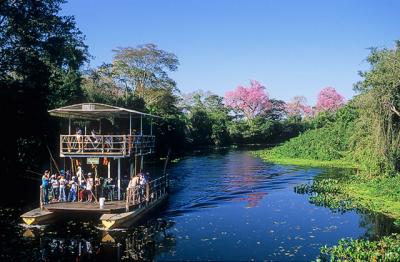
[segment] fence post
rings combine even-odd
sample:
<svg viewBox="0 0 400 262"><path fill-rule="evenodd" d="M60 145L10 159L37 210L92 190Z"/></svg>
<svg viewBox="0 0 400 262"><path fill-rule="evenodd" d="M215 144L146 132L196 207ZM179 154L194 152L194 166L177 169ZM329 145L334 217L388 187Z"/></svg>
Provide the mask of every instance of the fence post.
<svg viewBox="0 0 400 262"><path fill-rule="evenodd" d="M146 185L146 201L149 202L150 188L150 186L148 182Z"/></svg>
<svg viewBox="0 0 400 262"><path fill-rule="evenodd" d="M43 188L44 187L40 186L40 210L43 210Z"/></svg>
<svg viewBox="0 0 400 262"><path fill-rule="evenodd" d="M129 212L129 206L130 192L130 188L127 188L126 191L126 207L125 205L126 209L126 212Z"/></svg>

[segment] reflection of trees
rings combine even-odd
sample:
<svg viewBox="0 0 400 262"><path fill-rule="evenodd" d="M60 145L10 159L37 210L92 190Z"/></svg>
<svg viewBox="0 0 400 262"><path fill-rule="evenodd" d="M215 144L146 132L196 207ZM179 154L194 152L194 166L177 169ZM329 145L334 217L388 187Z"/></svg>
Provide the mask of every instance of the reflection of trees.
<svg viewBox="0 0 400 262"><path fill-rule="evenodd" d="M264 196L268 194L265 192L254 192L252 193L248 193L246 196L248 197L244 197L237 199L240 201L247 201L246 207L248 208L252 208L257 206Z"/></svg>
<svg viewBox="0 0 400 262"><path fill-rule="evenodd" d="M118 232L109 232L109 236L102 238L108 240L108 242L120 242L125 244L124 248L126 256L127 256L131 259L138 261L152 261L159 254L171 251L176 244L175 237L166 231L173 225L162 219L158 219L156 220L152 220L141 226L132 229L127 233L121 234Z"/></svg>
<svg viewBox="0 0 400 262"><path fill-rule="evenodd" d="M175 237L166 230L173 225L163 219L149 220L146 224L131 229L127 232L119 231L104 232L99 235L95 234L89 237L81 235L77 232L75 238L52 237L53 232L49 232L45 237L38 229L28 229L22 232L22 236L27 240L29 239L34 246L40 246L32 249L33 254L31 260L54 261L69 261L73 260L77 261L88 260L110 260L114 260L117 255L117 259L128 258L138 261L154 260L157 255L166 252L170 252L176 245ZM101 239L95 238L96 235Z"/></svg>
<svg viewBox="0 0 400 262"><path fill-rule="evenodd" d="M360 226L366 229L366 231L363 237L370 240L377 240L384 236L390 235L392 233L399 232L399 229L395 227L394 223L394 219L388 217L381 214L375 213L363 213L365 214L360 214Z"/></svg>
<svg viewBox="0 0 400 262"><path fill-rule="evenodd" d="M37 260L49 261L58 260L73 260L77 261L94 259L100 251L100 246L95 241L91 240L87 240L82 238L72 239L53 239L47 237L43 238L40 238L39 243L40 248L39 253L35 256Z"/></svg>

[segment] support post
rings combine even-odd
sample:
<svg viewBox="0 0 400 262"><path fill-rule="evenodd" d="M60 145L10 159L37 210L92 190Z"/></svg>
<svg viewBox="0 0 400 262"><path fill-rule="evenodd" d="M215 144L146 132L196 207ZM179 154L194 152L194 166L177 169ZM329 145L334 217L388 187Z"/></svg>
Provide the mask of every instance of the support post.
<svg viewBox="0 0 400 262"><path fill-rule="evenodd" d="M130 164L130 174L129 172L130 179L133 175L133 167L134 163L132 161Z"/></svg>
<svg viewBox="0 0 400 262"><path fill-rule="evenodd" d="M135 155L135 175L137 175L140 171L140 166L139 157Z"/></svg>
<svg viewBox="0 0 400 262"><path fill-rule="evenodd" d="M150 135L154 134L153 133L153 121L151 117L150 122L151 120L150 127Z"/></svg>
<svg viewBox="0 0 400 262"><path fill-rule="evenodd" d="M147 182L146 187L146 201L149 202L150 198L150 187L149 182Z"/></svg>
<svg viewBox="0 0 400 262"><path fill-rule="evenodd" d="M99 134L101 134L101 118L99 121Z"/></svg>
<svg viewBox="0 0 400 262"><path fill-rule="evenodd" d="M108 161L107 170L108 168L108 178L112 177L110 175L111 163L112 162Z"/></svg>
<svg viewBox="0 0 400 262"><path fill-rule="evenodd" d="M121 162L120 160L122 159L118 158L118 179L117 183L118 189L118 200L121 200L121 193L120 189L121 183Z"/></svg>
<svg viewBox="0 0 400 262"><path fill-rule="evenodd" d="M125 204L126 212L129 212L129 207L130 193L129 195L130 191L130 189L129 186L126 190L126 199Z"/></svg>
<svg viewBox="0 0 400 262"><path fill-rule="evenodd" d="M69 116L69 124L68 131L69 133L67 134L71 135L71 119Z"/></svg>
<svg viewBox="0 0 400 262"><path fill-rule="evenodd" d="M43 195L44 191L43 193L43 188L44 187L40 186L40 210L43 210Z"/></svg>
<svg viewBox="0 0 400 262"><path fill-rule="evenodd" d="M140 135L143 135L143 116L141 115L140 129Z"/></svg>
<svg viewBox="0 0 400 262"><path fill-rule="evenodd" d="M140 168L141 172L143 169L143 161L144 163L143 159L143 155L141 155L141 159Z"/></svg>
<svg viewBox="0 0 400 262"><path fill-rule="evenodd" d="M129 124L129 134L132 135L132 118L130 113L129 117L130 115L129 121L130 119Z"/></svg>

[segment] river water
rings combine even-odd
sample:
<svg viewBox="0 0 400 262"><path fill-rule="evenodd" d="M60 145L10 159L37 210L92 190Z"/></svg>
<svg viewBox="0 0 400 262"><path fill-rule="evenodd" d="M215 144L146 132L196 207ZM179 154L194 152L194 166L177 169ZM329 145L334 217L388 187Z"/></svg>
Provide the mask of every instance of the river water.
<svg viewBox="0 0 400 262"><path fill-rule="evenodd" d="M165 261L188 260L258 261L263 260L315 260L322 245L334 245L343 237L375 239L394 231L393 221L382 216L351 211L343 213L336 213L325 207L319 207L309 203L307 195L296 194L293 189L296 185L310 182L317 176L331 175L335 176L347 171L335 169L304 168L293 166L283 166L264 162L245 151L226 150L212 153L192 155L183 159L169 168L171 183L170 195L167 203L145 220L140 221L135 227L107 232L98 229L98 221L83 219L57 221L49 225L28 228L22 225L18 217L22 211L19 207L3 206L0 211L1 243L0 260L28 261L33 260L106 260L110 261L149 260Z"/></svg>

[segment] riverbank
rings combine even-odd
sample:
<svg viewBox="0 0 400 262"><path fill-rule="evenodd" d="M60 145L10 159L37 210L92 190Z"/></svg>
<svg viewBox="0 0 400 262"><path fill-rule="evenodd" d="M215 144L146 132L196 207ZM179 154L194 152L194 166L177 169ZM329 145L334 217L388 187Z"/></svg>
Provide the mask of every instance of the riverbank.
<svg viewBox="0 0 400 262"><path fill-rule="evenodd" d="M362 170L358 170L358 166L356 164L343 160L338 160L326 161L305 159L285 158L274 155L270 150L258 150L251 153L259 157L265 161L285 165L293 165L315 167L344 168L355 169L358 171L340 179L335 179L336 186L337 190L334 195L335 201L346 201L351 200L353 207L383 214L399 221L400 225L400 177L371 177L368 175L364 174ZM324 193L322 188L320 193Z"/></svg>
<svg viewBox="0 0 400 262"><path fill-rule="evenodd" d="M394 225L400 226L400 177L396 176L392 177L383 176L379 177L371 177L364 172L357 169L355 172L349 172L346 176L335 178L328 177L315 181L310 185L301 185L295 188L296 192L310 194L310 202L319 205L328 207L342 212L347 210L356 209L362 210L368 212L379 213L395 219ZM327 259L340 260L397 261L400 257L397 251L400 246L400 237L397 233L375 241L371 241L364 239L355 240L351 239L343 239L338 242L338 245L330 247L326 246L321 248L321 257ZM286 165L294 165L316 167L347 168L357 168L357 165L350 162L339 160L325 161L304 159L286 158L274 155L270 150L261 150L251 152L265 161Z"/></svg>
<svg viewBox="0 0 400 262"><path fill-rule="evenodd" d="M359 168L356 164L349 161L343 160L320 160L310 159L290 158L284 157L277 155L271 150L262 150L252 151L252 154L259 157L265 161L285 165L293 165L309 167L317 167L338 168Z"/></svg>

